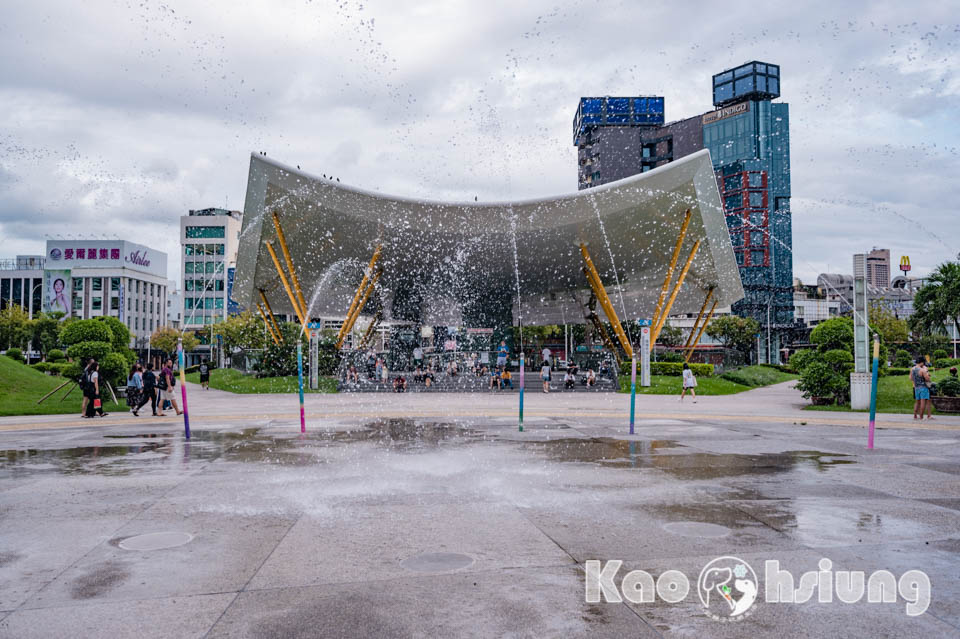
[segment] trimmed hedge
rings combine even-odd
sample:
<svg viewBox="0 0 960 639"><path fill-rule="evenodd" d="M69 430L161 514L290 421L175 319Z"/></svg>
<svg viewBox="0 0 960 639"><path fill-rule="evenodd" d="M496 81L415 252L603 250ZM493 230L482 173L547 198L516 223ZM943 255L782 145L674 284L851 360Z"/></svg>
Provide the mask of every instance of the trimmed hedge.
<svg viewBox="0 0 960 639"><path fill-rule="evenodd" d="M683 363L679 362L651 362L651 375L678 376L682 376L683 367ZM689 366L694 375L700 377L712 377L714 374L714 366L710 364L691 363ZM620 373L629 377L631 370L631 363L628 361L622 363Z"/></svg>
<svg viewBox="0 0 960 639"><path fill-rule="evenodd" d="M103 341L84 341L68 346L67 353L70 358L76 361L81 362L85 365L90 358L95 359L101 363L112 350L111 343Z"/></svg>
<svg viewBox="0 0 960 639"><path fill-rule="evenodd" d="M788 373L795 373L788 365L763 363L759 365L760 366L777 370L781 372Z"/></svg>
<svg viewBox="0 0 960 639"><path fill-rule="evenodd" d="M45 362L39 362L29 366L33 369L43 373L47 373L51 371L51 363Z"/></svg>
<svg viewBox="0 0 960 639"><path fill-rule="evenodd" d="M24 363L24 358L22 350L14 347L6 350L5 355L11 359L20 363Z"/></svg>
<svg viewBox="0 0 960 639"><path fill-rule="evenodd" d="M47 362L59 362L65 360L66 358L64 351L57 349L51 349L47 354Z"/></svg>
<svg viewBox="0 0 960 639"><path fill-rule="evenodd" d="M891 367L887 369L887 375L894 376L902 376L909 375L911 368L905 367Z"/></svg>
<svg viewBox="0 0 960 639"><path fill-rule="evenodd" d="M960 358L941 358L934 361L934 367L939 369L940 368L948 368L960 365Z"/></svg>

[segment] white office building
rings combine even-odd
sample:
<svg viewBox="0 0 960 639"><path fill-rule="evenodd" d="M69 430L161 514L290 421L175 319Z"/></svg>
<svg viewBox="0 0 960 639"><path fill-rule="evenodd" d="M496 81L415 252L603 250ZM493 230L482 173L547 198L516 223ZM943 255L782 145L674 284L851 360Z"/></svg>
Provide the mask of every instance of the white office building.
<svg viewBox="0 0 960 639"><path fill-rule="evenodd" d="M180 235L182 251L181 282L182 307L181 312L181 327L186 330L195 330L226 319L229 309L228 297L235 268L242 220L242 212L216 208L192 210L180 219Z"/></svg>
<svg viewBox="0 0 960 639"><path fill-rule="evenodd" d="M166 324L167 268L167 254L148 247L123 240L47 240L46 256L19 256L15 259L0 262L0 307L18 303L34 317L40 310L64 312L65 316L86 319L102 316L115 316L127 325L131 334L131 347L145 347L153 331Z"/></svg>

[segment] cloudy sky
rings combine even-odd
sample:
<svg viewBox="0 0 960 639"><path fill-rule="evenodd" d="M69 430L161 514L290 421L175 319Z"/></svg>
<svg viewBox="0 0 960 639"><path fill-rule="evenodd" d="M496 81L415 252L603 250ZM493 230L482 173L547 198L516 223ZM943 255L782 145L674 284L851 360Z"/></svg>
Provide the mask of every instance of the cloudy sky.
<svg viewBox="0 0 960 639"><path fill-rule="evenodd" d="M576 190L576 156L570 126L580 95L665 95L668 121L711 110L710 75L753 58L781 65L783 102L790 102L795 274L808 282L825 270L850 272L851 253L877 246L910 255L917 275L960 251L960 13L956 1L759 3L570 1L255 0L222 2L127 0L6 2L0 34L0 257L42 253L46 237L116 237L168 251L170 275L179 280L178 218L189 209L220 205L242 210L250 152L259 151L313 173L339 176L343 182L396 195L489 200L552 195Z"/></svg>

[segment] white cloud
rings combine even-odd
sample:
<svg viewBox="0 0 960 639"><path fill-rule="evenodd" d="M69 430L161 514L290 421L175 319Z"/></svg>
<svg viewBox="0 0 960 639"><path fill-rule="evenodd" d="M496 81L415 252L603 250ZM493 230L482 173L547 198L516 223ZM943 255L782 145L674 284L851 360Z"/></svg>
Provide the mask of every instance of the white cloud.
<svg viewBox="0 0 960 639"><path fill-rule="evenodd" d="M139 240L170 253L170 274L178 273L176 219L189 209L224 205L242 208L249 153L259 151L314 173L336 174L344 182L401 195L486 200L547 195L576 189L575 151L571 144L571 120L580 95L663 94L670 120L690 116L710 109L710 75L752 58L780 63L791 117L795 274L809 281L825 268L848 271L851 252L876 245L911 256L918 272L957 255L960 139L956 116L960 104L959 27L948 3L914 2L908 20L900 3L832 3L717 5L713 3L509 2L266 1L250 3L129 0L87 3L81 14L66 0L8 7L0 32L0 236L3 255L40 252L44 235L95 233Z"/></svg>

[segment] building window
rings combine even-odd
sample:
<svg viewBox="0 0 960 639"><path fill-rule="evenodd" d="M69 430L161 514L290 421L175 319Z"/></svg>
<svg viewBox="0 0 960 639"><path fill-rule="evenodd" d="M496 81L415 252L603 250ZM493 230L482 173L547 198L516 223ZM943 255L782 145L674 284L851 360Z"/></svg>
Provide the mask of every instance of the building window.
<svg viewBox="0 0 960 639"><path fill-rule="evenodd" d="M215 247L215 254L218 255L224 255L225 253L225 245L223 244L216 244Z"/></svg>
<svg viewBox="0 0 960 639"><path fill-rule="evenodd" d="M140 282L138 279L136 282L136 293L139 294L140 292Z"/></svg>
<svg viewBox="0 0 960 639"><path fill-rule="evenodd" d="M110 291L119 291L120 285L120 277L111 277L110 280Z"/></svg>
<svg viewBox="0 0 960 639"><path fill-rule="evenodd" d="M119 298L117 297L112 297L110 298L111 304L111 310L119 310Z"/></svg>
<svg viewBox="0 0 960 639"><path fill-rule="evenodd" d="M210 238L225 238L225 228L222 226L187 226L185 230L185 235L187 239Z"/></svg>
<svg viewBox="0 0 960 639"><path fill-rule="evenodd" d="M83 301L82 297L74 296L72 300L72 307L74 311L81 311L82 309Z"/></svg>
<svg viewBox="0 0 960 639"><path fill-rule="evenodd" d="M150 295L151 297L154 296L155 292L155 286L152 282L150 285Z"/></svg>
<svg viewBox="0 0 960 639"><path fill-rule="evenodd" d="M94 296L96 297L92 297L91 304L91 310L96 310L94 311L102 310L102 298L98 296Z"/></svg>
<svg viewBox="0 0 960 639"><path fill-rule="evenodd" d="M194 245L190 244L186 244L184 247L184 254L187 256L193 256L194 254Z"/></svg>
<svg viewBox="0 0 960 639"><path fill-rule="evenodd" d="M92 291L102 291L102 279L98 277L92 279Z"/></svg>
<svg viewBox="0 0 960 639"><path fill-rule="evenodd" d="M73 279L73 283L72 287L74 291L83 291L83 278L77 277Z"/></svg>

